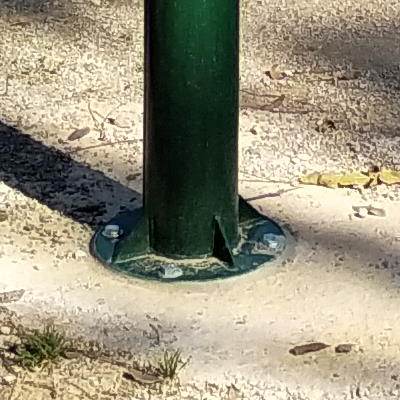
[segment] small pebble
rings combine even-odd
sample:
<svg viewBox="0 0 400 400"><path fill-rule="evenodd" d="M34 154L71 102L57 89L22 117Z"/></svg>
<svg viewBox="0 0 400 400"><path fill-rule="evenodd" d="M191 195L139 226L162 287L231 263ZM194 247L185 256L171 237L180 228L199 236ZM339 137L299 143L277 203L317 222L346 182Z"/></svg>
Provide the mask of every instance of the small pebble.
<svg viewBox="0 0 400 400"><path fill-rule="evenodd" d="M302 161L310 161L312 157L310 154L303 153L301 154L297 154L297 158Z"/></svg>
<svg viewBox="0 0 400 400"><path fill-rule="evenodd" d="M183 270L179 267L170 264L163 267L159 274L160 276L161 277L165 279L173 279L179 277L183 275Z"/></svg>
<svg viewBox="0 0 400 400"><path fill-rule="evenodd" d="M17 379L15 375L10 375L12 374L4 376L3 375L2 379L5 384L10 385L16 381L16 379Z"/></svg>
<svg viewBox="0 0 400 400"><path fill-rule="evenodd" d="M335 347L335 352L338 353L349 353L353 349L353 345L351 344L341 344Z"/></svg>
<svg viewBox="0 0 400 400"><path fill-rule="evenodd" d="M85 258L87 257L87 253L85 251L81 250L77 250L75 253L76 258Z"/></svg>
<svg viewBox="0 0 400 400"><path fill-rule="evenodd" d="M8 214L4 211L0 211L0 222L3 222L7 220L8 218Z"/></svg>
<svg viewBox="0 0 400 400"><path fill-rule="evenodd" d="M5 335L10 335L11 333L11 328L8 326L4 326L0 327L0 334Z"/></svg>
<svg viewBox="0 0 400 400"><path fill-rule="evenodd" d="M362 218L366 218L368 215L368 209L363 207L364 208L360 208L356 214L357 217Z"/></svg>

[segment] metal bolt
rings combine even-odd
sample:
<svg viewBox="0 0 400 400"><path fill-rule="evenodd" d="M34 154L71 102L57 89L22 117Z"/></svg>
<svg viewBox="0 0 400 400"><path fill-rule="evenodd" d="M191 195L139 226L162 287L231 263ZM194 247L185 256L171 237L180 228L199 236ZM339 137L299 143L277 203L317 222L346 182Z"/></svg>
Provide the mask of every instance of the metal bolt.
<svg viewBox="0 0 400 400"><path fill-rule="evenodd" d="M179 277L183 275L183 271L180 267L170 264L168 264L162 267L162 271L160 271L160 275L162 278L169 279L174 279Z"/></svg>
<svg viewBox="0 0 400 400"><path fill-rule="evenodd" d="M105 226L102 232L102 235L107 238L112 239L117 239L122 234L122 230L119 226L119 225L114 224L110 224Z"/></svg>
<svg viewBox="0 0 400 400"><path fill-rule="evenodd" d="M282 236L268 233L263 235L263 243L270 249L274 251L282 250L284 246L284 239Z"/></svg>

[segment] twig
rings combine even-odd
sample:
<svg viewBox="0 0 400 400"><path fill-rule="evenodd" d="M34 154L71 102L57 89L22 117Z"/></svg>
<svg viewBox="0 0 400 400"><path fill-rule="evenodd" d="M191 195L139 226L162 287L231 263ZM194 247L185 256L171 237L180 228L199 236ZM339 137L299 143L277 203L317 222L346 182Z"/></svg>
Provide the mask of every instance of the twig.
<svg viewBox="0 0 400 400"><path fill-rule="evenodd" d="M288 114L309 114L313 112L321 112L317 110L291 110L277 109L276 106L269 104L262 105L252 104L243 104L242 103L241 108L246 108L264 111L268 111L274 113L278 113L283 114L281 113Z"/></svg>
<svg viewBox="0 0 400 400"><path fill-rule="evenodd" d="M3 353L0 353L0 359L4 368L11 374L15 374L15 372L12 367L15 364L11 362L13 361L8 359L7 358Z"/></svg>
<svg viewBox="0 0 400 400"><path fill-rule="evenodd" d="M278 197L285 193L295 190L299 189L301 187L293 187L295 188L287 189L281 189L276 192L272 193L268 193L244 199L246 201L251 201L258 200L266 198L271 198Z"/></svg>
<svg viewBox="0 0 400 400"><path fill-rule="evenodd" d="M4 96L8 96L9 80L9 76L10 75L6 74L5 83L5 87L4 92L0 95Z"/></svg>
<svg viewBox="0 0 400 400"><path fill-rule="evenodd" d="M149 323L149 326L152 328L156 335L156 345L159 345L160 343L160 334L158 329L151 323Z"/></svg>
<svg viewBox="0 0 400 400"><path fill-rule="evenodd" d="M129 129L132 127L128 125L122 125L118 124L114 118L112 118L108 117L107 120L108 123L121 129Z"/></svg>
<svg viewBox="0 0 400 400"><path fill-rule="evenodd" d="M91 108L90 101L88 101L88 110L96 127L95 129L99 131L100 124L99 123L95 117L93 112Z"/></svg>
<svg viewBox="0 0 400 400"><path fill-rule="evenodd" d="M43 383L38 383L34 381L26 381L23 383L34 388L37 388L44 389L50 392L50 397L54 399L55 397L56 399L56 393L54 389L55 388L51 386Z"/></svg>
<svg viewBox="0 0 400 400"><path fill-rule="evenodd" d="M131 127L128 125L120 125L116 122L114 118L110 118L108 117L113 110L108 113L106 117L104 117L98 112L94 110L92 110L93 114L95 114L101 118L102 120L101 126L102 125L107 121L110 124L118 127L124 129L128 129Z"/></svg>
<svg viewBox="0 0 400 400"><path fill-rule="evenodd" d="M102 119L104 118L100 113L95 110L92 110L92 113L95 114Z"/></svg>
<svg viewBox="0 0 400 400"><path fill-rule="evenodd" d="M90 354L90 352L81 352L86 357L101 362L116 366L121 367L127 370L123 375L126 379L130 380L134 380L140 383L145 384L150 384L159 383L163 381L163 380L160 376L145 372L130 365L126 362L112 359L111 357L94 354Z"/></svg>
<svg viewBox="0 0 400 400"><path fill-rule="evenodd" d="M96 126L96 130L100 132L100 140L104 140L105 138L105 133L104 128L107 121L113 125L118 126L115 122L116 121L112 122L111 121L109 117L111 113L112 113L119 108L122 104L123 103L118 103L118 105L110 110L104 117L98 112L91 109L90 103L88 100L88 109L91 116ZM100 124L94 116L94 114L96 114L103 119L102 120ZM124 128L128 128L130 127L126 127L120 126Z"/></svg>
<svg viewBox="0 0 400 400"><path fill-rule="evenodd" d="M15 381L10 392L10 394L8 398L8 400L11 400L13 397L15 389L17 385L17 381L16 383ZM18 377L17 378L18 380Z"/></svg>
<svg viewBox="0 0 400 400"><path fill-rule="evenodd" d="M50 393L50 395L54 400L57 396L57 391L55 378L54 369L54 365L52 364L50 364L50 369L49 373L51 373L52 389L53 389Z"/></svg>
<svg viewBox="0 0 400 400"><path fill-rule="evenodd" d="M294 74L297 75L326 75L331 74L333 75L336 71L332 69L316 69L312 70L312 69L308 71L295 71Z"/></svg>
<svg viewBox="0 0 400 400"><path fill-rule="evenodd" d="M277 97L280 95L266 94L260 94L252 92L246 89L242 89L241 92L246 93L253 96L258 97Z"/></svg>
<svg viewBox="0 0 400 400"><path fill-rule="evenodd" d="M114 142L104 143L81 148L82 147L79 147L69 152L70 154L75 153L86 150L89 150L102 147L115 145L120 144L134 143L140 140L141 139L130 139L132 140L127 140Z"/></svg>
<svg viewBox="0 0 400 400"><path fill-rule="evenodd" d="M117 110L122 104L123 103L119 103L119 104L108 112L104 118L101 124L102 130L103 128L103 134L104 132L104 125L106 121L108 121L110 114ZM105 137L105 133L103 138L104 139Z"/></svg>
<svg viewBox="0 0 400 400"><path fill-rule="evenodd" d="M278 95L266 94L260 94L252 92L246 89L242 89L241 92L246 93L252 96L261 98L270 97L276 98L272 102L265 104L259 104L249 101L250 102L242 101L240 105L241 108L248 108L257 110L268 111L275 113L300 114L308 114L314 112L326 113L327 111L319 108L316 110L311 110L289 109L284 109L280 108L282 104L286 97L285 94ZM315 107L314 105L310 104L305 101L297 101L302 105L309 105Z"/></svg>

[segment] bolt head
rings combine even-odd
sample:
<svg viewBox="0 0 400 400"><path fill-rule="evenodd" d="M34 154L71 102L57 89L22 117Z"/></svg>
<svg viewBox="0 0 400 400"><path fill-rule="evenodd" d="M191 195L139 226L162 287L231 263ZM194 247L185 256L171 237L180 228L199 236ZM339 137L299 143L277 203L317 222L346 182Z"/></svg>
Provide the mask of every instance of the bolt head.
<svg viewBox="0 0 400 400"><path fill-rule="evenodd" d="M284 246L284 244L285 240L283 236L268 233L263 235L262 242L271 250L276 251L281 250Z"/></svg>
<svg viewBox="0 0 400 400"><path fill-rule="evenodd" d="M118 226L120 225L112 224L110 224L105 226L102 232L102 235L107 238L112 239L116 239L120 237L122 233L122 229Z"/></svg>

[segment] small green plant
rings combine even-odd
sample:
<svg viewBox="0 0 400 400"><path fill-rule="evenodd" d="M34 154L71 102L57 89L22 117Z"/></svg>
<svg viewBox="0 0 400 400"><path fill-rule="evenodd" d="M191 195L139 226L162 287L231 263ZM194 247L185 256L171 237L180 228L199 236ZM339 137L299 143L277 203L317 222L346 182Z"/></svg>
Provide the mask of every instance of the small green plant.
<svg viewBox="0 0 400 400"><path fill-rule="evenodd" d="M15 350L16 354L16 360L23 367L31 370L45 363L52 363L57 361L62 355L67 345L68 341L62 333L57 332L54 326L48 326L41 332L37 331L24 337L21 344L17 346Z"/></svg>
<svg viewBox="0 0 400 400"><path fill-rule="evenodd" d="M174 353L165 349L162 359L158 362L158 366L156 367L157 371L164 379L168 378L172 379L177 376L178 372L184 368L187 364L189 362L190 358L183 362L181 355L181 351L177 349Z"/></svg>

